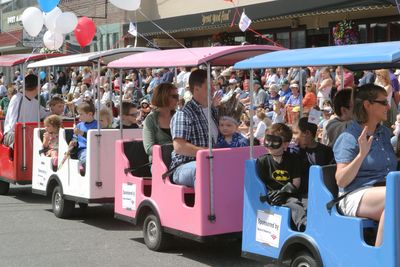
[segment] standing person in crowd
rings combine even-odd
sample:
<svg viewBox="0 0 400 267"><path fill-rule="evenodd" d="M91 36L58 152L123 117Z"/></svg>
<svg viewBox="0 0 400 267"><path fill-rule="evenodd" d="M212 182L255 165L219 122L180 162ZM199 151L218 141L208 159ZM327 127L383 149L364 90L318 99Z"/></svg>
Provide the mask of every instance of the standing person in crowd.
<svg viewBox="0 0 400 267"><path fill-rule="evenodd" d="M328 121L323 128L322 135L322 143L332 148L336 141L336 140L342 132L344 132L348 125L351 121L353 116L353 106L351 102L352 89L347 88L340 91L335 95L334 102L334 109L335 117L329 120Z"/></svg>
<svg viewBox="0 0 400 267"><path fill-rule="evenodd" d="M136 129L140 127L137 123L137 119L139 115L139 113L137 105L131 102L122 102L122 113L120 116L120 120L118 123L116 128L119 129L120 127L121 122L122 124L122 128L125 129Z"/></svg>
<svg viewBox="0 0 400 267"><path fill-rule="evenodd" d="M317 93L318 105L322 110L323 108L323 104L325 100L330 100L332 87L333 85L333 81L330 75L329 69L328 68L324 68L320 70L320 76L321 82L317 84Z"/></svg>
<svg viewBox="0 0 400 267"><path fill-rule="evenodd" d="M316 96L314 84L310 82L307 82L305 86L305 89L306 93L302 101L303 108L303 112L306 114L308 114L312 108L316 106L317 104L317 96Z"/></svg>
<svg viewBox="0 0 400 267"><path fill-rule="evenodd" d="M0 109L2 112L2 116L6 116L8 108L10 101L12 98L17 92L13 86L10 86L7 90L7 95L0 100Z"/></svg>
<svg viewBox="0 0 400 267"><path fill-rule="evenodd" d="M34 122L44 118L49 114L45 111L44 107L40 106L38 101L35 97L37 96L38 90L38 78L35 74L30 74L25 77L25 98L22 93L18 93L12 97L8 107L7 113L4 124L4 131L3 144L9 147L13 147L14 143L14 130L16 122ZM37 111L39 107L40 111L40 118Z"/></svg>
<svg viewBox="0 0 400 267"><path fill-rule="evenodd" d="M179 99L178 90L173 84L169 83L163 83L155 87L151 104L155 107L146 118L143 124L143 140L144 148L146 153L149 157L149 161L151 162L152 154L152 150L154 145L161 145L171 143L172 139L170 126L171 120L176 110Z"/></svg>
<svg viewBox="0 0 400 267"><path fill-rule="evenodd" d="M344 88L352 88L355 86L354 79L354 75L349 69L339 66L336 69L335 81L335 85L337 89L337 91L339 91ZM343 70L343 80L344 82L343 87L341 82L342 76L342 68Z"/></svg>
<svg viewBox="0 0 400 267"><path fill-rule="evenodd" d="M268 96L266 92L261 86L261 84L259 80L254 80L253 91L254 89L254 97L255 103L254 101L255 107L260 107L264 108L264 105L267 100Z"/></svg>
<svg viewBox="0 0 400 267"><path fill-rule="evenodd" d="M397 159L390 142L391 130L380 124L387 119L387 113L389 109L389 104L387 98L387 91L382 87L371 84L368 84L361 87L354 89L353 100L353 114L355 119L339 137L336 142L333 148L335 158L337 165L335 178L339 187L339 196L344 196L339 203L339 207L342 211L344 215L356 217L369 218L379 222L375 246L380 246L383 240L384 222L385 196L386 191L385 184L387 174L391 171L396 171Z"/></svg>
<svg viewBox="0 0 400 267"><path fill-rule="evenodd" d="M66 92L65 87L67 84L67 79L64 72L63 71L59 71L58 74L57 83L56 81L57 90L57 94L61 95L65 93Z"/></svg>
<svg viewBox="0 0 400 267"><path fill-rule="evenodd" d="M1 79L0 80L0 100L5 97L6 97L7 93L7 89L5 85L3 83Z"/></svg>
<svg viewBox="0 0 400 267"><path fill-rule="evenodd" d="M304 231L306 224L306 213L303 205L298 198L298 190L301 184L301 163L297 155L288 152L287 150L292 137L292 132L288 126L282 123L272 125L266 134L264 144L268 150L267 154L258 158L256 164L257 172L259 177L264 183L268 191L267 200L270 205L275 205L289 207L291 212L291 223L293 228L298 231Z"/></svg>
<svg viewBox="0 0 400 267"><path fill-rule="evenodd" d="M289 87L290 82L286 79L283 79L281 82L281 89L279 93L280 96L279 101L285 104L286 104L291 95L291 91Z"/></svg>
<svg viewBox="0 0 400 267"><path fill-rule="evenodd" d="M169 170L174 170L173 179L175 183L194 187L196 176L196 164L195 159L197 151L208 148L209 138L212 138L212 144L216 143L218 136L217 110L213 107L208 107L208 96L207 71L199 69L192 72L189 78L189 85L193 98L180 110L176 112L171 121L171 131L174 149L172 153L172 162ZM211 137L208 133L208 108L211 108L212 114L210 123L211 127ZM218 98L214 97L214 101L218 102ZM213 88L211 94L214 95Z"/></svg>
<svg viewBox="0 0 400 267"><path fill-rule="evenodd" d="M266 97L266 101L264 105L267 111L270 112L273 110L273 106L275 102L279 101L279 97L280 97L278 93L279 92L279 88L278 85L274 84L270 86L268 90L269 91L269 95L270 96ZM269 117L271 116L269 115L268 115Z"/></svg>
<svg viewBox="0 0 400 267"><path fill-rule="evenodd" d="M394 101L393 96L393 88L391 84L389 70L385 69L379 69L381 70L376 70L376 79L375 84L376 84L382 87L386 90L387 94L387 98L389 105L389 111L387 119L387 126L389 127L395 122L397 113L397 108Z"/></svg>
<svg viewBox="0 0 400 267"><path fill-rule="evenodd" d="M361 79L359 79L359 83L358 86L362 86L366 84L369 84L374 83L375 79L375 76L373 72L369 70L364 70L363 73L363 75Z"/></svg>
<svg viewBox="0 0 400 267"><path fill-rule="evenodd" d="M164 68L163 74L161 78L161 83L172 83L174 79L174 73L168 68Z"/></svg>
<svg viewBox="0 0 400 267"><path fill-rule="evenodd" d="M65 104L64 99L58 96L53 96L49 102L50 113L56 115L60 116L64 115Z"/></svg>
<svg viewBox="0 0 400 267"><path fill-rule="evenodd" d="M291 68L289 71L288 79L289 83L296 83L300 85L298 86L302 89L307 81L307 75L306 71L302 68ZM300 80L300 74L301 76L301 83Z"/></svg>

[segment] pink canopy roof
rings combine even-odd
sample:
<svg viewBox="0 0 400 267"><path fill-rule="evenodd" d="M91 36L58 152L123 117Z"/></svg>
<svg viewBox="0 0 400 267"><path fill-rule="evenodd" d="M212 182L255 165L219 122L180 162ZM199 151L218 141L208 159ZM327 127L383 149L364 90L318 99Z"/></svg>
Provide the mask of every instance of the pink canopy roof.
<svg viewBox="0 0 400 267"><path fill-rule="evenodd" d="M22 64L29 61L37 60L41 60L46 58L62 56L64 54L10 54L8 55L4 55L0 56L0 67L11 67L17 65Z"/></svg>
<svg viewBox="0 0 400 267"><path fill-rule="evenodd" d="M257 55L279 50L283 50L286 48L266 45L247 45L243 46L228 46L206 47L179 49L161 50L141 53L132 55L113 61L108 64L108 67L113 68L145 68L170 67L195 66L208 63L214 66L225 66L232 65L237 62Z"/></svg>

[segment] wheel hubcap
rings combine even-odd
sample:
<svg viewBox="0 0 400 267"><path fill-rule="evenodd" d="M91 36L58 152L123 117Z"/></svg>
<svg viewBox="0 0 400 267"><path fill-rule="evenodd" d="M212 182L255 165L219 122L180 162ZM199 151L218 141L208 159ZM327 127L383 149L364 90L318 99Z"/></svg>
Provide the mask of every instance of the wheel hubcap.
<svg viewBox="0 0 400 267"><path fill-rule="evenodd" d="M148 224L147 230L149 239L152 243L153 242L157 239L158 231L156 223L154 221L150 221Z"/></svg>
<svg viewBox="0 0 400 267"><path fill-rule="evenodd" d="M311 267L309 263L299 263L297 267Z"/></svg>
<svg viewBox="0 0 400 267"><path fill-rule="evenodd" d="M55 201L54 199L55 205L55 209L58 210L60 209L60 207L62 199L61 195L58 191L55 195Z"/></svg>

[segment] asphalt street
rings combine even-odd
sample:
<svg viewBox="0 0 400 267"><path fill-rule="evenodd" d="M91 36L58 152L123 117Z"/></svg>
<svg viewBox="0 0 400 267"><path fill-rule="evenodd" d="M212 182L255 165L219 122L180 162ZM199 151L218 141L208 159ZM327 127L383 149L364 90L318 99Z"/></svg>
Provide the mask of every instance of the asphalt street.
<svg viewBox="0 0 400 267"><path fill-rule="evenodd" d="M67 220L57 219L52 212L50 200L41 196L31 194L31 187L11 187L9 195L0 197L0 266L122 266L261 266L257 262L244 259L240 256L240 241L201 244L190 240L174 239L172 247L161 253L151 251L145 246L141 230L130 224L114 219L112 205L92 205L84 211L77 207L72 218Z"/></svg>

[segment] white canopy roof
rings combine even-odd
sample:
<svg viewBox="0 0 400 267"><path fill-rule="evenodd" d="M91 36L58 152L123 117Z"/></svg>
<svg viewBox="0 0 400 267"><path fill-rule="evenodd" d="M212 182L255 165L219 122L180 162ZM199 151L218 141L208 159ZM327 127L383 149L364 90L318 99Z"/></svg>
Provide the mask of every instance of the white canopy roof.
<svg viewBox="0 0 400 267"><path fill-rule="evenodd" d="M106 65L110 62L126 56L138 53L156 50L152 48L140 47L130 47L128 48L122 48L109 50L105 51L76 54L42 60L28 64L28 68L34 68L56 66L87 66L93 63L98 63L99 59L102 65Z"/></svg>

